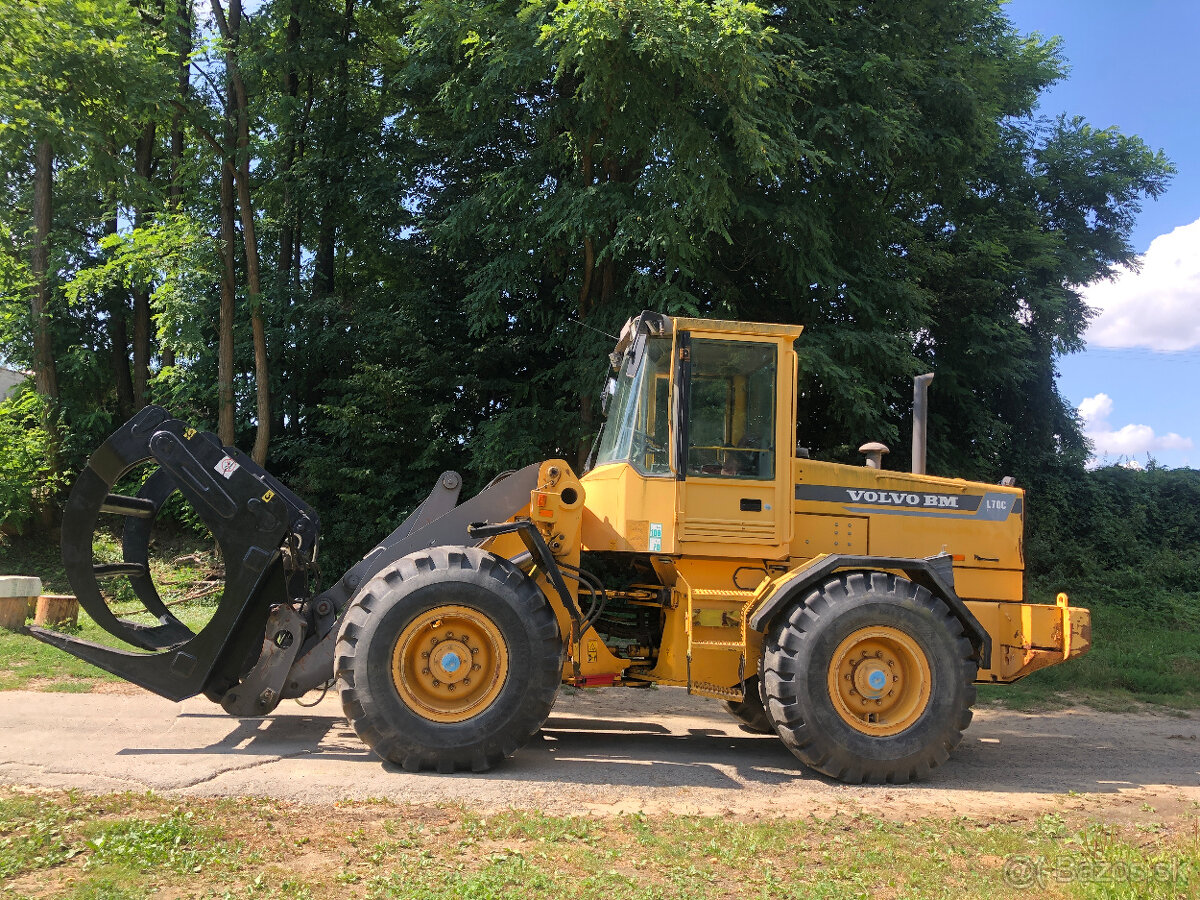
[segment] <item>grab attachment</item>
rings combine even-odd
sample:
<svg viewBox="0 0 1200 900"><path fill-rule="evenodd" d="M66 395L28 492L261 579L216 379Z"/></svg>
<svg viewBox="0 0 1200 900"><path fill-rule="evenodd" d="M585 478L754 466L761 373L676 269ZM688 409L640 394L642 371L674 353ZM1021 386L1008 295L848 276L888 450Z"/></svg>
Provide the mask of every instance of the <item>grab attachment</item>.
<svg viewBox="0 0 1200 900"><path fill-rule="evenodd" d="M35 637L168 699L179 700L203 692L218 701L252 671L261 658L275 673L280 665L274 654L262 654L263 636L272 613L296 643L284 657L294 659L304 633L309 570L314 567L319 528L317 515L287 488L235 448L224 447L214 434L194 430L159 407L149 406L123 425L94 453L72 489L63 515L62 552L67 576L82 608L109 634L145 653L111 648L38 627L29 628ZM224 594L210 621L196 634L164 605L149 572L149 543L153 521L169 497L178 490L211 530L225 563ZM116 616L101 590L100 580L127 578L134 594L157 623L147 624ZM121 563L94 563L93 539L101 513L124 516ZM116 484L136 467L149 463L159 465L133 496L112 493ZM279 694L276 676L263 683L263 689Z"/></svg>

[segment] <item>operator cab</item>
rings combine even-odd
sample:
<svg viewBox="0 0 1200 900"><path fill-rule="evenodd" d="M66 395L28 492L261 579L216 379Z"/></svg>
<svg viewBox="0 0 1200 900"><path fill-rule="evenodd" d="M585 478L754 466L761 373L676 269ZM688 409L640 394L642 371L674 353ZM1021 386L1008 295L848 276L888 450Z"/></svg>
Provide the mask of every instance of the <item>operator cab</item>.
<svg viewBox="0 0 1200 900"><path fill-rule="evenodd" d="M742 544L770 555L764 544L782 551L789 540L792 478L789 448L794 444L796 356L793 346L801 327L679 318L645 312L626 323L611 359L614 366L601 398L607 417L589 473L585 477L591 510L603 510L608 520L637 547L640 524L636 519L617 523L622 510L645 506L652 493L658 507L677 510L674 523L649 522L646 550L668 552L689 540L688 553L706 552L697 544L712 544L714 553L734 553L735 547L714 545ZM627 484L612 498L601 484L619 477ZM631 471L621 475L609 469L617 465Z"/></svg>

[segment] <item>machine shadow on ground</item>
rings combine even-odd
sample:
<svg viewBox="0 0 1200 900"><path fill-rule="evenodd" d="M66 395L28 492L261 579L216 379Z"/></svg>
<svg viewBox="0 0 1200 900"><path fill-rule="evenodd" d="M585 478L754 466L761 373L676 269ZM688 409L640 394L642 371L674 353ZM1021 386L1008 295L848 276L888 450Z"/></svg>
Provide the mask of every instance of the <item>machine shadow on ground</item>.
<svg viewBox="0 0 1200 900"><path fill-rule="evenodd" d="M404 778L477 779L499 783L560 784L657 788L705 788L737 792L767 789L772 796L789 788L821 792L845 790L841 785L800 765L776 737L746 734L717 720L685 719L690 725L673 730L660 722L552 714L539 734L513 758L488 773L411 774L381 760L364 747L340 715L278 714L259 719L229 720L225 715L186 712L180 718L229 722L232 727L217 740L201 746L133 747L118 751L121 756L215 756L223 759L311 757L315 760L357 763ZM997 727L998 722L969 732L949 763L915 786L888 789L958 792L982 791L1034 795L1077 793L1112 793L1153 784L1197 785L1200 762L1164 741L1150 753L1114 747L1108 740L1053 727L1058 718L1023 717L1019 727ZM353 772L347 772L347 783L356 780Z"/></svg>

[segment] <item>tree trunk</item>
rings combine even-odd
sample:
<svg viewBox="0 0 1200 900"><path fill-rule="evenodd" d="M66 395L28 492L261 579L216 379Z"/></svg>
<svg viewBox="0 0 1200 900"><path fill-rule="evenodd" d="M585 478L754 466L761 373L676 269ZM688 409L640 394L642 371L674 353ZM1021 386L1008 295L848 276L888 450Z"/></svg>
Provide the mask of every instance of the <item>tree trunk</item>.
<svg viewBox="0 0 1200 900"><path fill-rule="evenodd" d="M291 273L294 257L295 216L293 197L293 167L295 162L298 139L295 107L299 92L299 80L295 63L295 54L298 46L300 33L300 0L292 0L285 32L285 68L282 87L286 101L286 148L282 176L282 205L279 248L276 277L281 295L291 282Z"/></svg>
<svg viewBox="0 0 1200 900"><path fill-rule="evenodd" d="M318 235L317 250L314 262L314 297L329 296L336 290L336 215L335 200L330 198L322 208ZM342 39L343 55L337 69L338 99L334 133L340 136L347 134L349 102L348 45L354 29L355 13L355 0L345 0ZM323 165L323 182L328 186L324 193L331 198L338 198L344 179L344 171L337 161L332 161L326 158Z"/></svg>
<svg viewBox="0 0 1200 900"><path fill-rule="evenodd" d="M295 296L291 289L293 280L292 271L298 245L296 230L297 211L294 199L294 169L299 141L299 129L304 126L296 108L299 91L299 78L296 61L300 35L300 0L291 0L285 34L282 86L284 98L284 159L280 174L282 201L280 213L280 232L277 259L273 281L275 295L279 301L285 321L290 320L290 308L294 302ZM282 379L283 387L277 392L282 399L295 392L295 385L291 383L291 358L295 356L290 343L278 342L275 347L277 379ZM276 400L272 433L280 437L285 436L286 421L282 402Z"/></svg>
<svg viewBox="0 0 1200 900"><path fill-rule="evenodd" d="M59 395L51 322L47 309L51 298L49 263L50 235L53 213L53 180L54 152L49 140L43 139L37 142L35 156L33 216L34 220L34 241L31 254L31 268L34 281L34 290L31 296L31 315L34 349L35 387L38 393L54 402Z"/></svg>
<svg viewBox="0 0 1200 900"><path fill-rule="evenodd" d="M333 293L336 285L336 254L335 231L332 221L333 215L328 203L323 210L318 230L317 252L314 261L312 299L318 299L329 296Z"/></svg>
<svg viewBox="0 0 1200 900"><path fill-rule="evenodd" d="M192 29L192 5L190 0L176 0L176 20L177 78L178 98L181 104L186 104L190 96L189 57L193 46ZM183 197L182 164L185 141L185 135L183 127L182 110L176 108L173 114L171 130L169 204L173 211L178 211L181 206Z"/></svg>
<svg viewBox="0 0 1200 900"><path fill-rule="evenodd" d="M152 331L149 284L139 283L133 287L134 313L133 346L133 395L135 407L140 408L145 404L148 381ZM145 125L135 144L135 174L148 184L151 179L156 131L155 123ZM146 212L144 204L139 204L135 209L134 221L135 229L145 226Z"/></svg>
<svg viewBox="0 0 1200 900"><path fill-rule="evenodd" d="M192 31L192 5L190 0L176 0L175 20L176 34L178 98L185 105L190 96L189 57L193 46ZM183 126L182 111L177 107L172 117L170 141L170 164L169 207L173 213L181 210L183 197L182 166L185 138ZM175 366L175 348L169 340L163 343L161 350L161 364L164 369Z"/></svg>
<svg viewBox="0 0 1200 900"><path fill-rule="evenodd" d="M235 440L234 349L234 328L236 289L235 254L235 194L232 163L224 158L221 162L220 195L221 229L221 255L223 264L218 332L218 435L225 446L232 446Z"/></svg>
<svg viewBox="0 0 1200 900"><path fill-rule="evenodd" d="M262 296L258 247L249 180L250 165L248 95L238 62L239 37L242 13L241 0L231 0L229 16L226 20L220 0L211 0L214 16L226 45L226 69L233 91L237 133L237 160L235 181L242 228L255 360L254 365L256 389L256 437L251 456L260 466L265 464L269 445L271 422L269 375L265 328L262 312Z"/></svg>
<svg viewBox="0 0 1200 900"><path fill-rule="evenodd" d="M302 257L305 216L302 204L294 204L294 232L292 238L292 246L293 258L291 267L292 287L295 294L301 286L302 270ZM305 159L306 149L306 133L316 95L314 79L311 72L307 79L305 104L301 127L297 131L296 160Z"/></svg>
<svg viewBox="0 0 1200 900"><path fill-rule="evenodd" d="M135 411L133 385L130 373L129 360L129 345L127 320L128 308L121 287L110 290L108 307L111 350L111 364L117 391L118 408L119 414L123 420L131 417ZM117 235L118 222L115 204L112 215L106 219L104 229L107 236Z"/></svg>

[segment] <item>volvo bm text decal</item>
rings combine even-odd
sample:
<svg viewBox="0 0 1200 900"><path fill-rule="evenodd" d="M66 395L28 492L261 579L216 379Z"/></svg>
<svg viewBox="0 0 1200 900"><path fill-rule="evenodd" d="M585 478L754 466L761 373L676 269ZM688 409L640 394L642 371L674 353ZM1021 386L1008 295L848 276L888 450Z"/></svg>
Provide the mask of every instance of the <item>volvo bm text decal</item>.
<svg viewBox="0 0 1200 900"><path fill-rule="evenodd" d="M842 503L851 512L941 516L969 513L986 520L1001 521L1013 513L1021 514L1023 505L1021 499L1010 494L990 491L982 495L862 489L825 485L798 484L794 487L796 500Z"/></svg>
<svg viewBox="0 0 1200 900"><path fill-rule="evenodd" d="M978 509L981 499L980 495L899 491L838 487L827 485L811 485L797 484L795 490L796 500L835 502L851 504L910 508L915 509L936 509L973 512Z"/></svg>
<svg viewBox="0 0 1200 900"><path fill-rule="evenodd" d="M913 507L944 508L959 509L959 495L882 492L847 488L846 492L851 502L860 503L891 505L904 505Z"/></svg>

